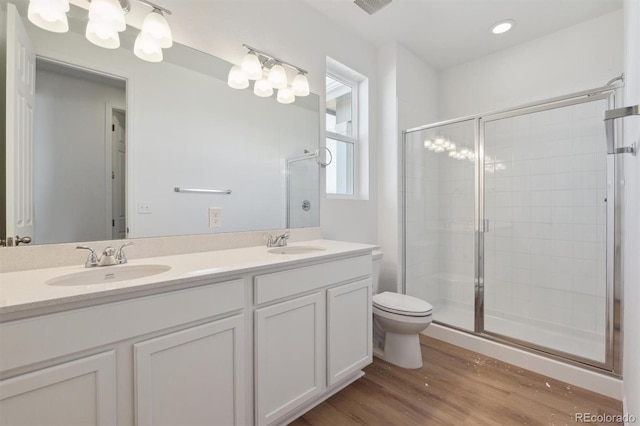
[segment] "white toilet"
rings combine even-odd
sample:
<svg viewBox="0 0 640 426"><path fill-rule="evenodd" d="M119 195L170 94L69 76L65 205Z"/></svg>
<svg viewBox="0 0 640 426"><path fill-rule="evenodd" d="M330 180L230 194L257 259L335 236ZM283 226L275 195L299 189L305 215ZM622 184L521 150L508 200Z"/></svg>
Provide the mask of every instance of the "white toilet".
<svg viewBox="0 0 640 426"><path fill-rule="evenodd" d="M378 293L379 285L379 276L382 252L377 250L373 254L373 321L373 349L374 355L388 362L403 368L412 369L421 368L423 364L419 340L419 333L425 329L432 321L432 305L418 298L398 293L388 292Z"/></svg>

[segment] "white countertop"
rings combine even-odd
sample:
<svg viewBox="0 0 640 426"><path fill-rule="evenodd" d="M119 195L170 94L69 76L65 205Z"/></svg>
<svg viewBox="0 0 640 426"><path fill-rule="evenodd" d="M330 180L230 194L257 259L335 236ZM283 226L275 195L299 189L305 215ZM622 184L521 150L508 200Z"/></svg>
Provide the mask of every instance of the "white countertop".
<svg viewBox="0 0 640 426"><path fill-rule="evenodd" d="M288 244L290 246L310 246L321 247L326 250L303 254L270 254L267 247L261 246L131 260L125 265L90 268L86 268L82 265L4 273L0 274L0 315L65 305L74 302L79 302L146 290L160 289L170 286L179 286L207 279L215 279L261 269L282 266L293 266L297 264L327 258L370 253L377 246L328 240L315 240ZM70 274L97 269L107 272L128 265L168 265L171 269L156 275L131 280L88 285L60 286L47 285L48 280Z"/></svg>

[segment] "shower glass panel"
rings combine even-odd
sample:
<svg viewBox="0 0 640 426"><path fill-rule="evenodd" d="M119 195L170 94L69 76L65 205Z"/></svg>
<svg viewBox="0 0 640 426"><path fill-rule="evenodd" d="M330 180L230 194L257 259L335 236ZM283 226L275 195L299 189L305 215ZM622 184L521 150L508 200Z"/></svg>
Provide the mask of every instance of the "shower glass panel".
<svg viewBox="0 0 640 426"><path fill-rule="evenodd" d="M405 293L427 301L434 306L433 320L438 322L470 331L474 331L474 289L476 245L475 236L475 136L477 132L477 120L464 120L429 126L406 135L404 147L405 233L404 261L405 265Z"/></svg>
<svg viewBox="0 0 640 426"><path fill-rule="evenodd" d="M309 154L304 156L293 158L287 160L287 228L298 228L319 226L319 194L317 190L319 186L319 169L315 154Z"/></svg>
<svg viewBox="0 0 640 426"><path fill-rule="evenodd" d="M576 359L584 359L604 363L607 349L607 201L613 202L613 194L608 194L607 153L602 117L609 100L601 96L593 100L589 99L486 117L482 119L481 136L484 146L484 332L552 352L570 354Z"/></svg>

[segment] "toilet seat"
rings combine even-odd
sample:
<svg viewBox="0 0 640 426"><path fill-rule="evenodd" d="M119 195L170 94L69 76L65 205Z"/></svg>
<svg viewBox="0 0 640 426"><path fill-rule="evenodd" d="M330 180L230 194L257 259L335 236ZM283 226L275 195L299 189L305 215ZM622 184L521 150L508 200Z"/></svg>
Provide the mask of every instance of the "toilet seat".
<svg viewBox="0 0 640 426"><path fill-rule="evenodd" d="M374 295L372 299L374 307L386 312L403 316L422 317L430 316L432 313L433 306L421 299L403 294L391 292L384 292L379 294Z"/></svg>

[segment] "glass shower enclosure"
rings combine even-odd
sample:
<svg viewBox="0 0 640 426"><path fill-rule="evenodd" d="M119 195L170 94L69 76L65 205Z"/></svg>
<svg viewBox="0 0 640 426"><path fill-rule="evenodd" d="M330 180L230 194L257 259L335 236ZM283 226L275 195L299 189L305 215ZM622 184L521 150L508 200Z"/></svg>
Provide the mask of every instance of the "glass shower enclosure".
<svg viewBox="0 0 640 426"><path fill-rule="evenodd" d="M437 123L406 131L403 140L404 222L403 284L406 293L430 302L434 307L434 322L578 364L617 374L620 367L615 339L619 331L619 301L620 291L616 247L619 242L615 187L616 177L615 156L608 155L603 115L614 103L615 88L607 87L499 112Z"/></svg>

